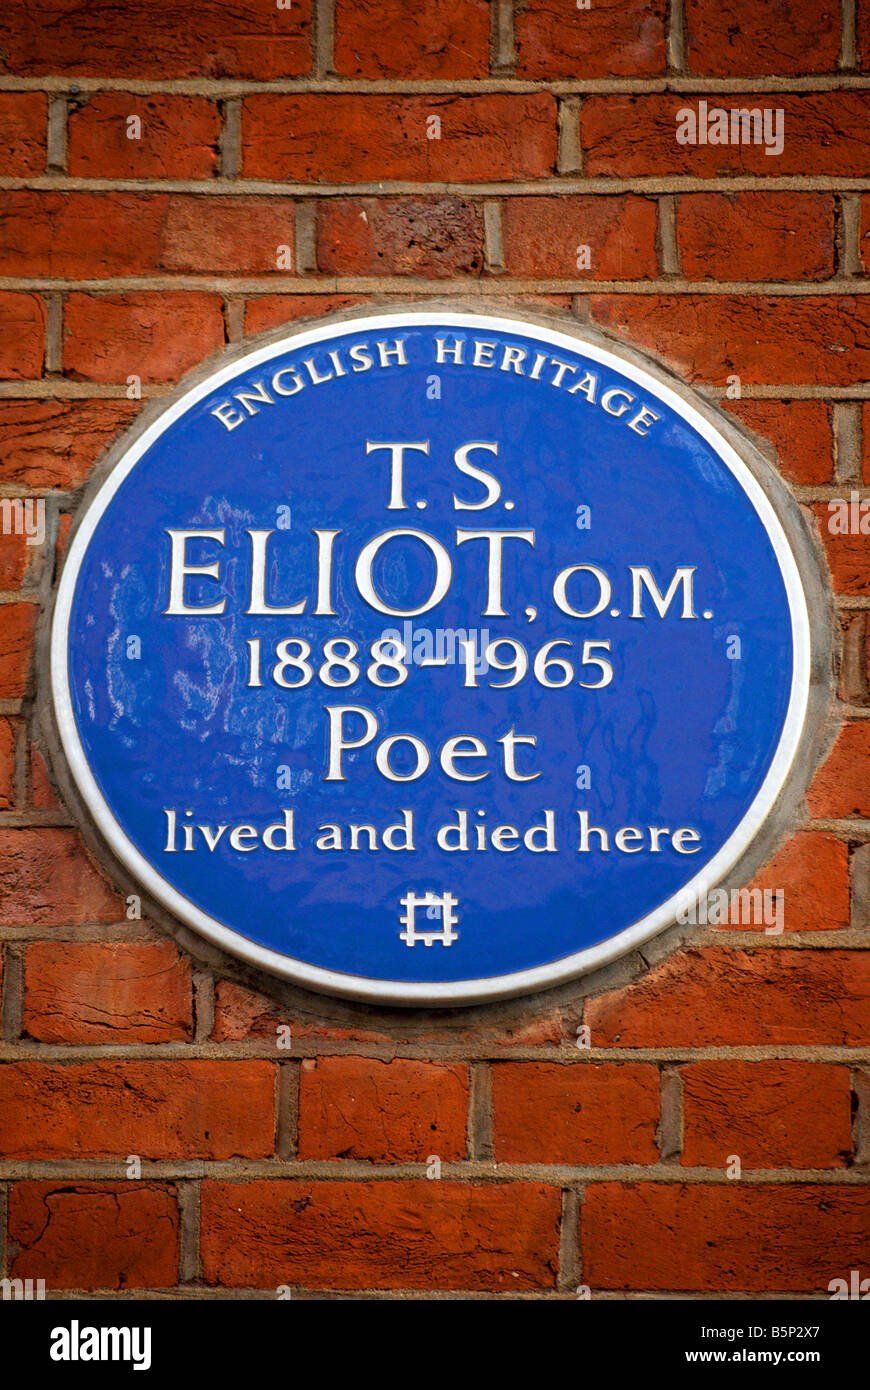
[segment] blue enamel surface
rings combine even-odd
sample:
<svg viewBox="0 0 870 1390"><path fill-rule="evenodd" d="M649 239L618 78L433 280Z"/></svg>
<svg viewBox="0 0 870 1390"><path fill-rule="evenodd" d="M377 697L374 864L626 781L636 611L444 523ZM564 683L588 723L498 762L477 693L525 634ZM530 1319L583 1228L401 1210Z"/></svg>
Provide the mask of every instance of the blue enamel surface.
<svg viewBox="0 0 870 1390"><path fill-rule="evenodd" d="M126 836L171 884L205 912L251 941L311 965L378 980L437 981L484 979L552 962L606 940L652 911L702 869L735 831L764 779L780 737L789 697L793 655L787 592L767 533L740 485L708 444L677 413L618 373L527 334L404 325L385 330L352 329L311 347L289 351L214 391L162 434L118 488L97 526L78 573L69 629L69 679L80 742L107 804ZM353 564L366 542L390 527L418 527L442 541L454 560L448 597L413 623L414 631L471 628L521 640L530 652L529 674L513 689L464 687L462 666L411 667L402 687L380 690L365 679L369 643L403 624L366 606L353 585ZM643 438L578 394L510 372L434 363L436 336L517 345L573 365L565 387L588 367L604 389L622 386L661 417ZM408 365L349 374L279 400L229 432L209 413L219 403L307 357L326 376L329 349L367 342L405 339ZM374 767L373 746L345 756L347 781L326 783L326 704L369 707L385 735L411 732L429 745L433 766L416 782L390 784ZM250 556L247 528L271 529L267 595L273 605L315 597L314 527L336 529L333 617L247 617ZM194 823L266 826L290 806L296 811L297 852L233 852L225 835L214 851L165 854L166 808L192 809ZM294 692L270 679L270 649L288 636L307 639L317 657L325 639L349 636L360 646L363 677L340 691L314 681ZM444 852L433 834L462 806L472 822L527 828L553 807L559 853ZM556 637L572 640L575 665L583 640L611 640L614 681L603 690L545 689L531 675L532 653ZM226 528L226 544L190 542L188 563L221 563L221 580L187 579L188 604L227 602L224 616L168 617L170 529ZM399 938L400 899L408 890L455 894L460 938L452 947L407 947ZM677 566L695 565L695 611L713 610L712 619L682 620L678 598L664 618L630 619L630 565L648 565L663 590ZM393 824L403 807L414 810L416 852L315 851L312 841L324 823ZM421 543L395 541L375 563L375 583L395 608L424 602L435 567ZM553 604L552 579L569 564L596 564L610 575L618 618L571 619ZM504 617L482 617L486 593L483 543L455 544L455 528L533 528L536 547L505 546ZM627 825L693 826L701 836L701 852L616 853L612 833ZM478 501L483 489L453 467L454 449L469 440L499 441L499 455L471 455L502 482L502 499L486 511L454 511L453 493ZM437 748L455 734L476 735L489 746L489 777L473 785L451 781L438 766ZM388 511L388 455L366 455L366 440L428 440L430 456L407 455L404 511ZM518 766L543 774L531 783L506 780L497 739L510 730L538 736L536 750L519 749ZM611 853L576 853L578 808L611 834ZM262 639L263 689L247 688L248 640ZM568 589L580 608L595 601L589 579ZM578 765L590 767L591 788L575 787ZM741 660L725 656L730 636L741 639ZM580 505L591 508L590 530L575 525ZM292 508L290 530L276 529L284 506ZM130 636L141 641L141 659L128 659ZM290 769L291 788L277 787L281 767Z"/></svg>

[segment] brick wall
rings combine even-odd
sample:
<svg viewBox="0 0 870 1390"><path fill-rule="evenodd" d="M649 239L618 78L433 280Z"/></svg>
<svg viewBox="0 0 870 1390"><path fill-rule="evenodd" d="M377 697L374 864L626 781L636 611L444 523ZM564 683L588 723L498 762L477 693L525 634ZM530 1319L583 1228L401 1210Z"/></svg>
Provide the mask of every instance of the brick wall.
<svg viewBox="0 0 870 1390"><path fill-rule="evenodd" d="M3 970L0 1064L0 1255L4 1274L45 1279L50 1290L168 1290L188 1299L216 1291L410 1290L575 1296L575 1292L826 1293L830 1278L870 1266L870 568L867 536L829 534L827 501L870 486L870 0L656 0L491 0L236 0L131 0L122 13L104 0L5 0L0 25L0 424L2 497L48 499L47 544L0 534L0 931ZM664 360L755 432L817 527L834 585L838 698L803 817L759 880L785 891L785 933L703 926L673 955L651 945L588 998L581 983L551 999L436 1017L333 1004L264 982L129 911L124 892L89 856L47 765L34 712L40 685L32 645L82 487L103 450L141 408L214 350L271 327L377 298L395 303L447 295L468 305L530 304L600 326ZM675 111L700 101L783 109L785 148L679 145Z"/></svg>

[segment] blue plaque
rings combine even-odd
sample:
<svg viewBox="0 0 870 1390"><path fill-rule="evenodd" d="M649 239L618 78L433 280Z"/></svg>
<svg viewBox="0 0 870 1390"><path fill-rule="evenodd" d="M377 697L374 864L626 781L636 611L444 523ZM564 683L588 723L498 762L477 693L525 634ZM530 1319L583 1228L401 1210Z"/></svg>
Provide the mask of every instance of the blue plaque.
<svg viewBox="0 0 870 1390"><path fill-rule="evenodd" d="M364 314L299 330L219 363L124 441L76 527L58 589L51 639L53 700L64 751L79 791L109 847L156 901L209 940L267 971L325 992L393 1004L454 1004L500 998L552 985L616 958L662 929L739 861L780 794L802 732L809 686L809 619L798 567L778 516L746 459L687 395L601 341L519 319L432 311Z"/></svg>

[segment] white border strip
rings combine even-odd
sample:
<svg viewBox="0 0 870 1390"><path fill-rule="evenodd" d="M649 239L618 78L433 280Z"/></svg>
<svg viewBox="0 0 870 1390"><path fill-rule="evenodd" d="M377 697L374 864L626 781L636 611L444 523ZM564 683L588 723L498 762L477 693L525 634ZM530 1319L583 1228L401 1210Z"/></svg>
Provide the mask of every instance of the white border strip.
<svg viewBox="0 0 870 1390"><path fill-rule="evenodd" d="M680 395L631 361L588 340L517 319L449 311L362 315L301 331L238 358L186 392L152 423L116 464L88 508L70 545L57 595L51 634L51 685L60 736L72 775L101 833L119 859L157 901L216 946L268 972L316 990L343 997L394 1005L464 1005L496 1000L551 987L615 960L673 923L680 912L690 907L705 886L716 883L738 862L771 811L789 772L803 730L810 684L810 628L805 596L796 562L777 515L755 476L724 437ZM790 698L779 744L764 782L737 828L711 861L687 885L652 912L608 940L546 965L495 977L453 982L431 983L374 980L317 967L260 946L205 913L167 882L127 837L106 803L85 757L74 718L68 680L68 629L78 571L99 521L121 484L154 442L195 404L244 372L286 352L325 340L369 330L440 325L532 337L594 360L628 378L681 416L713 449L738 481L765 527L782 573L791 615L794 660Z"/></svg>

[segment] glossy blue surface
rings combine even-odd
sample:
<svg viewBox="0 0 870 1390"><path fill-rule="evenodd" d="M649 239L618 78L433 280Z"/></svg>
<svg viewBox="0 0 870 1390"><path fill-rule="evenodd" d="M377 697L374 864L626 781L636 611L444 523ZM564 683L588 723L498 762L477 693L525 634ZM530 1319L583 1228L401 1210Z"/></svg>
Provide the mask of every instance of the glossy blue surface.
<svg viewBox="0 0 870 1390"><path fill-rule="evenodd" d="M69 628L69 678L80 741L109 809L131 842L191 902L247 939L302 962L370 979L424 981L484 979L552 962L610 938L663 903L709 862L739 824L762 783L781 733L789 696L793 654L787 595L768 535L738 482L708 444L675 412L626 377L527 334L406 327L336 333L328 342L287 352L214 391L167 430L134 467L105 510L79 570ZM441 541L454 560L451 590L437 607L412 621L415 632L473 628L525 644L530 670L511 690L487 688L507 675L481 673L479 689L463 688L463 666L410 667L406 682L390 691L367 681L368 644L404 623L367 607L354 587L353 564L367 541L393 527L419 528ZM415 734L431 749L432 766L414 782L390 783L374 767L374 745L345 756L346 781L326 782L327 705L362 704L378 717L380 734ZM248 823L261 831L288 807L296 809L296 852L233 851L225 833L214 851L165 853L167 807L210 827ZM447 852L434 846L434 834L458 808L468 808L470 822L526 828L554 809L558 853ZM434 363L437 336L490 342L513 345L570 364L561 387L513 371ZM224 616L168 616L170 529L225 528L225 546L201 539L188 544L188 564L221 564L220 580L188 578L184 593L190 606L227 600ZM374 564L375 583L394 608L424 603L435 567L421 542L396 540ZM452 892L458 901L457 942L410 948L400 939L400 900L406 892ZM323 823L390 825L404 807L413 809L416 851L317 851L312 842ZM573 564L595 564L613 580L613 602L596 618L576 619L559 612L551 594L556 573ZM505 544L503 617L487 617L484 543L455 544L456 528L534 529L536 546ZM647 596L644 619L632 619L629 565L649 566L662 592L678 566L694 566L695 619L681 619L679 595L662 619ZM292 362L307 385L228 430L209 412ZM660 417L643 437L569 387L588 367L597 377L597 403L608 386L623 387ZM248 616L251 546L247 528L271 529L266 595L272 605L308 599L306 616ZM658 853L616 853L612 835L623 825L695 828L700 852L681 856L665 838ZM499 477L502 497L487 510L455 511L453 495L478 502L484 489L453 466L454 449L471 440L499 442L498 457L478 451L470 461ZM437 764L440 744L457 734L478 736L489 748L485 781L453 782ZM279 688L270 677L274 644L292 636L312 644L316 677L299 691ZM316 676L323 641L348 636L360 646L361 678L345 689L327 689ZM566 689L545 689L532 675L532 656L548 639L570 639L577 675ZM404 510L390 510L387 452L366 455L366 441L430 441L429 455L407 454ZM332 616L312 616L316 571L312 528L336 529ZM585 640L610 640L614 680L602 690L581 689L579 649ZM352 372L349 346L403 337L408 364ZM538 743L518 750L518 769L541 771L534 782L510 782L503 773L499 740L512 728ZM611 852L577 853L577 810L610 832ZM261 639L263 688L248 687L248 641ZM579 608L592 605L596 587L587 576L568 585L568 596ZM577 766L589 766L591 786L577 789ZM302 359L333 379L315 385ZM579 506L590 507L590 529L577 529ZM737 636L742 658L727 659L728 638ZM130 659L129 637L140 638L141 657ZM348 373L335 378L331 347Z"/></svg>

